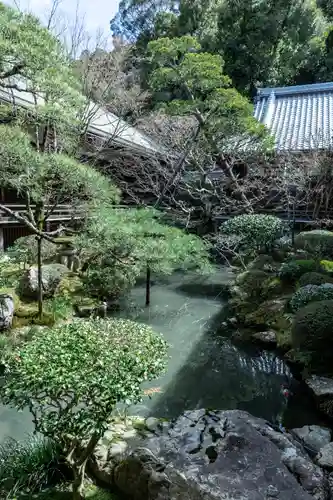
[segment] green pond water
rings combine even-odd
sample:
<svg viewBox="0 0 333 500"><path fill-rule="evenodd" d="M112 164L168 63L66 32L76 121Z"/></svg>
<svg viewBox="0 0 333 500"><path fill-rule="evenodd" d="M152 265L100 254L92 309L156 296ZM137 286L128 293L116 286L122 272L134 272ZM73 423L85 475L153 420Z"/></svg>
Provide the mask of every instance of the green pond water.
<svg viewBox="0 0 333 500"><path fill-rule="evenodd" d="M241 409L274 422L284 418L284 423L290 427L319 422L317 416L311 407L307 396L292 376L289 369L282 359L275 353L256 348L241 348L233 344L228 337L222 336L220 326L222 321L224 301L220 284L226 281L229 277L226 270L222 269L212 277L204 279L194 275L174 275L170 279L156 282L151 287L151 306L145 309L145 285L139 286L133 290L131 299L134 306L130 311L131 317L151 325L157 331L162 333L170 344L170 356L167 372L157 380L149 384L144 388L157 388L160 392L144 399L143 403L129 409L130 413L146 416L150 415L169 418L177 417L184 410L200 408L229 409ZM6 407L0 407L0 442L9 436L21 440L33 429L29 412L18 413L14 410ZM284 384L291 388L293 395L287 406L280 387Z"/></svg>

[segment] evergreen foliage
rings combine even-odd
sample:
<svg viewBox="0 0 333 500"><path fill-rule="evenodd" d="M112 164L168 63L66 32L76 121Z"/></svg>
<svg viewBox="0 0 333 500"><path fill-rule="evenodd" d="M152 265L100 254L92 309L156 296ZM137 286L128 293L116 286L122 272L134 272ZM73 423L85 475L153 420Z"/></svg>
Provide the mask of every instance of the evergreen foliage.
<svg viewBox="0 0 333 500"><path fill-rule="evenodd" d="M90 220L84 233L77 237L76 246L81 253L81 257L87 268L83 280L89 293L102 298L115 297L129 289L140 275L146 272L146 267L150 267L152 273L166 275L170 274L176 269L196 269L204 273L211 271L208 252L209 246L197 236L188 234L177 228L166 225L163 221L161 213L155 210L146 208L138 209L114 209L104 206L97 210L94 217Z"/></svg>
<svg viewBox="0 0 333 500"><path fill-rule="evenodd" d="M311 302L315 302L333 299L333 283L324 283L319 285L314 285L310 284L303 286L298 290L294 293L290 301L290 306L293 312L297 311Z"/></svg>
<svg viewBox="0 0 333 500"><path fill-rule="evenodd" d="M165 368L167 345L161 336L152 331L150 327L127 320L90 320L86 321L80 320L46 329L41 333L36 333L30 341L6 354L4 361L6 368L5 382L1 394L2 402L18 409L28 408L32 414L36 431L58 443L66 453L67 459L74 473L73 492L82 492L85 469L85 464L107 427L110 417L118 402L129 403L138 403L143 396L142 383L158 376Z"/></svg>
<svg viewBox="0 0 333 500"><path fill-rule="evenodd" d="M256 214L246 214L231 218L221 226L221 234L240 236L240 246L256 250L267 247L271 248L276 240L282 236L285 230L285 223L275 216Z"/></svg>

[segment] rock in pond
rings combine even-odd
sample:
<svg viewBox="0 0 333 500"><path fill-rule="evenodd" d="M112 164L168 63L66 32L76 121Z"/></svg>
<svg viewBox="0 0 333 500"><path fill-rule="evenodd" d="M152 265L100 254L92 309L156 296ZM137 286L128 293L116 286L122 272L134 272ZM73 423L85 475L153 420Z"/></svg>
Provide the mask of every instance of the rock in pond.
<svg viewBox="0 0 333 500"><path fill-rule="evenodd" d="M309 447L311 451L318 453L321 449L331 441L331 430L327 428L315 425L307 425L300 428L296 428L292 430L292 434L296 435L305 445Z"/></svg>
<svg viewBox="0 0 333 500"><path fill-rule="evenodd" d="M9 294L0 294L0 331L8 329L11 329L13 318L15 306L14 308L14 297Z"/></svg>
<svg viewBox="0 0 333 500"><path fill-rule="evenodd" d="M321 449L316 458L317 463L322 467L325 468L333 470L333 442L327 444Z"/></svg>
<svg viewBox="0 0 333 500"><path fill-rule="evenodd" d="M236 410L230 411L215 411L198 410L186 412L175 421L162 423L151 433L146 429L145 433L129 440L126 451L118 461L109 457L108 465L98 464L101 469L98 476L110 485L116 486L121 493L134 500L265 500L273 498L284 500L327 500L327 480L322 470L313 463L301 445L289 435L275 431L263 420L253 417L248 413Z"/></svg>
<svg viewBox="0 0 333 500"><path fill-rule="evenodd" d="M313 376L305 380L306 385L311 389L316 397L319 398L327 396L332 396L333 399L333 379L330 378L313 375Z"/></svg>
<svg viewBox="0 0 333 500"><path fill-rule="evenodd" d="M43 293L45 297L52 297L54 294L61 280L69 271L65 265L59 264L42 265L42 281ZM20 281L19 286L19 293L22 297L30 299L37 300L38 296L38 270L36 266L32 266L25 272Z"/></svg>
<svg viewBox="0 0 333 500"><path fill-rule="evenodd" d="M253 339L263 343L275 346L277 342L276 332L272 330L267 330L269 331L258 332L253 334L252 337Z"/></svg>
<svg viewBox="0 0 333 500"><path fill-rule="evenodd" d="M331 418L333 418L333 379L325 377L313 375L313 376L305 380L305 382L308 387L312 392L316 400L318 406L320 410Z"/></svg>

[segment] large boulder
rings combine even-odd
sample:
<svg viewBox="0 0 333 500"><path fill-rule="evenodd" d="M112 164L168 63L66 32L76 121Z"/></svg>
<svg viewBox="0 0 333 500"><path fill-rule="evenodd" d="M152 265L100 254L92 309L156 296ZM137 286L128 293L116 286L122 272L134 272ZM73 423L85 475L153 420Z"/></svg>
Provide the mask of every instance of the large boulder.
<svg viewBox="0 0 333 500"><path fill-rule="evenodd" d="M186 412L174 422L154 422L153 429L142 437L130 435L127 446L124 440L119 448L119 459L115 457L116 453L101 453L109 464L97 476L117 488L120 492L134 500L259 500L277 498L283 500L326 500L327 481L322 470L313 463L300 444L290 436L275 431L264 421L241 411L214 411L198 410ZM110 450L115 449L112 444Z"/></svg>
<svg viewBox="0 0 333 500"><path fill-rule="evenodd" d="M5 293L1 293L0 296L0 331L6 330L11 328L12 324L15 307L14 304L14 297L10 294Z"/></svg>
<svg viewBox="0 0 333 500"><path fill-rule="evenodd" d="M58 286L62 279L69 271L67 267L61 264L50 264L42 266L42 279L43 295L48 298L53 296ZM20 281L18 290L21 297L33 300L38 299L38 269L36 266L32 266L24 273Z"/></svg>

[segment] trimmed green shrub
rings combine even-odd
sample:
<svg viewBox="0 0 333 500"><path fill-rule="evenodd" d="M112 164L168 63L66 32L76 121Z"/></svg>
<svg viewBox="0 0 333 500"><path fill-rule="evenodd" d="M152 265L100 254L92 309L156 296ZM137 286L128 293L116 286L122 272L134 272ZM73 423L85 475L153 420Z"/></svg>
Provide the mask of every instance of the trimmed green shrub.
<svg viewBox="0 0 333 500"><path fill-rule="evenodd" d="M295 315L292 328L292 343L293 347L304 352L317 353L321 357L327 356L333 358L333 324L332 320L333 314L333 300L325 300L327 301L314 302L309 304L305 307L301 308Z"/></svg>
<svg viewBox="0 0 333 500"><path fill-rule="evenodd" d="M15 241L14 245L7 250L9 257L19 263L23 263L29 265L34 265L37 261L37 241L35 236L33 235L19 238ZM43 262L55 260L57 253L58 246L46 240L42 240L42 260Z"/></svg>
<svg viewBox="0 0 333 500"><path fill-rule="evenodd" d="M314 302L326 300L333 300L333 284L326 283L319 285L312 285L310 284L300 288L299 290L295 292L290 301L290 307L294 313L311 302Z"/></svg>
<svg viewBox="0 0 333 500"><path fill-rule="evenodd" d="M221 233L227 235L236 235L242 238L242 246L251 249L257 249L265 247L272 247L275 241L283 236L286 228L286 224L278 218L272 215L254 214L246 214L234 217L223 224L221 228Z"/></svg>
<svg viewBox="0 0 333 500"><path fill-rule="evenodd" d="M302 232L297 235L295 239L295 247L298 248L310 251L312 253L327 257L333 257L333 232L324 230L317 229L312 231Z"/></svg>
<svg viewBox="0 0 333 500"><path fill-rule="evenodd" d="M322 274L317 272L309 272L302 275L299 280L299 287L303 287L307 285L320 285L326 283L333 283L333 278L327 275Z"/></svg>
<svg viewBox="0 0 333 500"><path fill-rule="evenodd" d="M333 273L333 261L325 260L321 260L320 263L321 269L326 272L329 273Z"/></svg>
<svg viewBox="0 0 333 500"><path fill-rule="evenodd" d="M315 271L317 271L318 266L315 260L304 260L298 259L300 260L291 260L286 262L281 265L279 272L279 276L281 280L287 283L295 283L303 274Z"/></svg>
<svg viewBox="0 0 333 500"><path fill-rule="evenodd" d="M73 482L73 497L81 493L85 471L82 464L93 452L99 440L107 429L111 415L117 403L136 404L140 402L144 394L142 384L159 376L166 366L167 356L167 344L161 335L154 332L149 326L122 319L92 319L80 320L45 329L23 345L7 353L4 359L6 370L1 393L1 402L18 409L29 408L34 415L35 431L58 442L66 452L66 458L75 478L79 478L80 482Z"/></svg>

